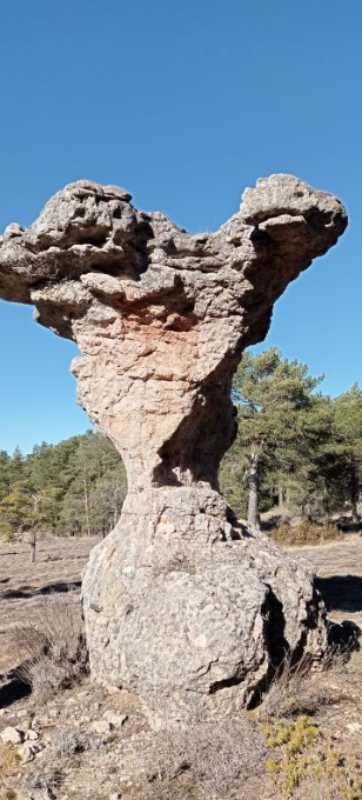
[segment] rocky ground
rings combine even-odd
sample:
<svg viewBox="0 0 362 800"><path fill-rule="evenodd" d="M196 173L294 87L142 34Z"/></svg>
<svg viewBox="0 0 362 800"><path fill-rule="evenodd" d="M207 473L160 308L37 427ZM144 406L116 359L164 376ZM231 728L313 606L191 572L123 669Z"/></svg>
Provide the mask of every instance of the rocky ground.
<svg viewBox="0 0 362 800"><path fill-rule="evenodd" d="M339 657L331 669L307 677L299 676L277 681L262 707L211 730L207 725L196 726L194 731L151 733L136 697L119 690L110 691L90 684L87 677L54 691L57 682L64 680L54 657L46 662L39 654L32 676L35 689L30 695L15 668L41 645L26 633L32 625L59 639L65 626L77 623L81 574L94 540L42 540L34 564L31 560L31 549L23 543L0 546L0 597L1 601L0 644L0 800L41 800L45 798L60 800L115 800L120 797L134 800L143 798L198 799L217 797L254 798L307 797L313 800L354 800L361 797L360 768L362 721L362 700L361 696L362 656L356 647L347 663ZM341 542L292 550L313 563L319 576L319 586L338 632L343 632L346 621L362 629L362 537L348 533ZM48 675L56 672L52 686Z"/></svg>

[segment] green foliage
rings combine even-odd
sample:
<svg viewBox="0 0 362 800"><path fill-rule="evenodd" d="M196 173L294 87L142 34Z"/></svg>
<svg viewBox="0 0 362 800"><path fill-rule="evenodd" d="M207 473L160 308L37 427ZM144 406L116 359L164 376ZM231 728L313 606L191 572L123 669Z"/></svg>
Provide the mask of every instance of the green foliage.
<svg viewBox="0 0 362 800"><path fill-rule="evenodd" d="M126 492L126 480L125 471L120 458L109 441L99 433L88 432L82 436L74 437L53 446L45 443L35 446L31 454L24 458L18 448L12 457L0 451L0 537L10 539L15 533L27 530L42 533L52 533L60 535L105 535L110 531L119 517Z"/></svg>
<svg viewBox="0 0 362 800"><path fill-rule="evenodd" d="M5 520L7 519L0 519L0 540L3 539L8 542L12 540L13 536L13 529L10 523Z"/></svg>
<svg viewBox="0 0 362 800"><path fill-rule="evenodd" d="M18 480L11 485L9 493L0 501L0 509L1 521L11 527L12 531L20 530L31 525L33 506L30 484L26 481Z"/></svg>
<svg viewBox="0 0 362 800"><path fill-rule="evenodd" d="M256 525L259 513L277 506L282 518L284 511L301 514L305 520L317 521L335 511L352 510L357 517L362 480L362 390L356 385L334 400L317 392L320 379L310 376L306 365L284 359L274 347L256 357L246 352L236 373L233 386L233 397L237 407L238 431L234 444L224 458L220 471L220 486L229 504L237 515ZM119 517L126 491L125 469L111 443L99 433L88 432L82 436L73 437L53 446L45 443L36 446L31 454L24 457L18 447L12 457L0 450L0 537L10 539L17 531L48 532L63 535L107 535ZM302 527L298 531L283 528L277 536L286 543L308 543L312 540L336 538L326 523L329 531Z"/></svg>
<svg viewBox="0 0 362 800"><path fill-rule="evenodd" d="M362 391L357 386L334 400L316 391L321 379L310 376L306 365L284 359L274 347L259 355L245 354L236 373L233 386L233 398L237 405L238 431L234 444L225 457L220 469L220 484L229 504L240 517L249 517L249 522L256 525L258 513L278 506L281 513L286 509L300 513L307 519L315 520L348 507L353 509L356 515L362 478Z"/></svg>
<svg viewBox="0 0 362 800"><path fill-rule="evenodd" d="M311 717L301 715L292 721L281 720L264 724L262 728L268 746L271 752L265 763L266 770L274 782L278 795L288 800L292 798L306 798L314 795L314 791L318 786L318 797L338 800L362 800L362 775L359 762L354 758L338 752L335 748L332 741L322 736L320 730Z"/></svg>
<svg viewBox="0 0 362 800"><path fill-rule="evenodd" d="M359 498L359 489L362 478L362 390L355 384L350 390L337 398L334 405L334 422L337 440L336 450L338 458L344 462L345 485L351 501L354 513L357 514L357 506Z"/></svg>

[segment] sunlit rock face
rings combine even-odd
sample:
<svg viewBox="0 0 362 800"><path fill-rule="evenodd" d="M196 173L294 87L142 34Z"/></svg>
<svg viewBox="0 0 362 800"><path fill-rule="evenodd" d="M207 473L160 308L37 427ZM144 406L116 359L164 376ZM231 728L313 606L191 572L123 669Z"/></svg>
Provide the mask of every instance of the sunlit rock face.
<svg viewBox="0 0 362 800"><path fill-rule="evenodd" d="M80 353L71 366L77 380L79 401L96 425L109 436L122 456L127 470L129 491L119 524L110 536L93 551L83 584L83 600L93 678L138 691L155 725L165 719L187 719L202 714L230 713L256 696L285 652L319 654L326 642L323 615L307 569L286 556L265 539L245 530L232 517L218 491L218 464L235 436L235 417L230 395L231 378L245 347L265 338L274 302L293 279L334 244L347 225L345 209L333 195L317 191L291 175L273 175L244 192L239 211L213 234L188 234L162 214L136 211L126 190L85 181L70 184L52 198L29 230L10 224L0 240L0 296L8 300L35 304L37 320L60 335L78 342Z"/></svg>

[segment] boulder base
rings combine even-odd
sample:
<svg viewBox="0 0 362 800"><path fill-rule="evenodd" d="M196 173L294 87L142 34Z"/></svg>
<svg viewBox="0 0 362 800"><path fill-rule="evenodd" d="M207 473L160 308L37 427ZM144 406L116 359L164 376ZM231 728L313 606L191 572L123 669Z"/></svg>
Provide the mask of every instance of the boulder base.
<svg viewBox="0 0 362 800"><path fill-rule="evenodd" d="M312 659L318 659L326 646L324 610L313 587L313 579L308 566L284 554L264 536L250 534L238 522L228 523L226 506L218 494L208 489L171 487L149 490L128 496L119 524L109 537L92 551L83 583L83 601L93 677L100 681L135 691L144 701L146 713L155 727L179 721L229 715L258 699L275 670L286 656L309 654Z"/></svg>

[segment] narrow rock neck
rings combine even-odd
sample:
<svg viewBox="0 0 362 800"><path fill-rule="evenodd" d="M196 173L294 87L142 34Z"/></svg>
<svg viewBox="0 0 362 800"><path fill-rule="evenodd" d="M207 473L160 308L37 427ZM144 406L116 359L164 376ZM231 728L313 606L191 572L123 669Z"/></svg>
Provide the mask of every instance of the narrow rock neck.
<svg viewBox="0 0 362 800"><path fill-rule="evenodd" d="M146 372L144 379L125 370L126 360L123 343L114 343L113 361L104 345L96 352L83 354L72 363L72 371L78 382L78 400L99 429L109 437L120 454L125 465L130 493L137 493L149 488L171 487L205 487L218 492L218 472L220 461L233 440L236 432L235 411L230 398L230 387L234 361L229 358L218 371L197 382L190 380L161 380L154 368L150 378ZM150 356L150 371L153 365Z"/></svg>

